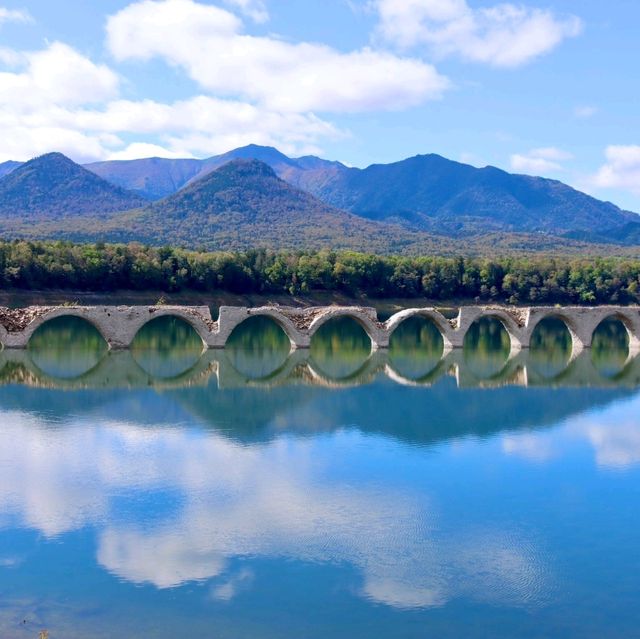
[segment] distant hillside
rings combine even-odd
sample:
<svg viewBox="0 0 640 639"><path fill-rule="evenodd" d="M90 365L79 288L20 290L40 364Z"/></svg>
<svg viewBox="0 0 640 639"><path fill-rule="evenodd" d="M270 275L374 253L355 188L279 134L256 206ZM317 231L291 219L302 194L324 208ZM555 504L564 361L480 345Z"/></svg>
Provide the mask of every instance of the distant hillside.
<svg viewBox="0 0 640 639"><path fill-rule="evenodd" d="M0 228L43 221L49 221L62 218L91 216L99 218L146 204L146 200L100 178L93 173L76 164L60 153L52 153L34 159L19 166L0 179Z"/></svg>
<svg viewBox="0 0 640 639"><path fill-rule="evenodd" d="M14 170L22 164L22 163L14 161L7 161L0 164L0 179Z"/></svg>
<svg viewBox="0 0 640 639"><path fill-rule="evenodd" d="M104 179L124 188L137 192L151 200L161 199L178 191L231 161L241 159L255 159L271 166L280 177L296 186L298 173L311 169L314 163L333 164L317 158L290 159L275 148L255 145L249 145L217 156L202 160L190 159L174 159L156 158L122 161L108 161L89 164L84 166Z"/></svg>
<svg viewBox="0 0 640 639"><path fill-rule="evenodd" d="M333 205L372 219L396 219L411 227L455 236L493 232L532 232L556 235L581 234L585 239L589 234L613 237L618 230L630 224L640 224L640 217L633 213L623 211L613 204L597 200L558 181L535 177L511 174L493 167L477 168L448 160L438 155L424 155L387 165L373 165L364 170L347 168L336 172L322 184L315 179L310 180L303 176L298 184Z"/></svg>
<svg viewBox="0 0 640 639"><path fill-rule="evenodd" d="M290 158L274 148L252 145L204 160L149 159L95 163L83 168L56 152L23 164L15 162L0 163L0 231L24 237L86 237L108 230L96 219L132 209L144 209L144 213L128 214L118 221L125 225L119 232L110 224L110 231L119 233L116 239L127 240L127 231L151 243L173 242L229 248L246 248L254 244L285 247L360 247L389 252L419 246L440 252L475 250L468 247L500 246L513 250L553 251L598 245L601 252L612 252L603 245L636 246L640 244L640 216L594 198L555 180L509 173L490 166L480 169L433 155L421 155L399 162L358 169L312 156ZM72 230L57 222L62 218L91 217L93 227L76 224ZM269 176L262 171L238 168L248 159L272 167ZM231 163L231 167L209 182L206 178Z"/></svg>
<svg viewBox="0 0 640 639"><path fill-rule="evenodd" d="M202 171L203 161L194 159L178 159L150 158L138 160L99 162L85 165L86 168L102 178L116 185L136 193L149 200L161 199L178 191Z"/></svg>
<svg viewBox="0 0 640 639"><path fill-rule="evenodd" d="M408 228L455 237L466 237L491 233L537 233L590 241L635 244L640 236L640 217L580 192L556 180L508 173L493 167L478 168L452 161L437 155L421 155L395 163L373 165L365 169L350 168L338 162L332 162L315 157L290 158L273 148L250 145L204 160L135 160L129 163L106 162L88 167L117 184L144 193L152 198L162 197L195 181L233 159L257 159L271 166L279 177L330 205L369 219L394 221ZM169 173L173 178L160 180L158 176Z"/></svg>
<svg viewBox="0 0 640 639"><path fill-rule="evenodd" d="M401 251L419 241L434 248L436 244L425 234L415 234L394 225L372 222L330 207L311 195L293 187L277 177L272 168L256 160L232 160L174 195L139 210L118 216L103 228L109 239L136 239L154 244L163 243L226 249L246 249L259 246L285 248L318 247L365 249L381 251Z"/></svg>

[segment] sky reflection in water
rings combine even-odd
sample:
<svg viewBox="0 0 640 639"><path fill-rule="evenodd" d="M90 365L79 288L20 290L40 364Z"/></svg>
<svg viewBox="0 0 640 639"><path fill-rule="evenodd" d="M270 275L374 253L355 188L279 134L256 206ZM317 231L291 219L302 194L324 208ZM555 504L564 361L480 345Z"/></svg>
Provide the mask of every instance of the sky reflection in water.
<svg viewBox="0 0 640 639"><path fill-rule="evenodd" d="M342 321L326 327L308 353L288 358L288 342L275 326L259 321L237 331L225 352L201 356L201 345L183 325L167 319L141 332L130 354L107 354L98 335L75 321L44 326L26 353L0 355L0 636L30 637L47 626L53 639L72 636L351 637L631 637L638 623L637 501L640 485L640 401L633 364L627 357L624 332L614 325L600 327L593 351L574 361L562 325L542 325L531 352L512 361L500 325L483 323L470 332L468 345L442 368L442 342L429 322L409 322L395 335L389 354L374 355L359 329Z"/></svg>

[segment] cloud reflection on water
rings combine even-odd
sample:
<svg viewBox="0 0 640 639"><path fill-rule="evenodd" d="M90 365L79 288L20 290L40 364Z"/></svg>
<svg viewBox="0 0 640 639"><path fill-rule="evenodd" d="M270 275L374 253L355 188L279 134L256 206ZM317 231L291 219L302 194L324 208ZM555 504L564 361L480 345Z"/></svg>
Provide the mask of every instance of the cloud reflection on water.
<svg viewBox="0 0 640 639"><path fill-rule="evenodd" d="M544 463L562 456L564 451L569 450L576 441L587 444L592 450L596 465L604 469L624 469L640 464L640 409L640 396L636 395L630 399L620 400L604 408L595 409L569 418L563 423L563 428L542 432L527 432L512 433L502 436L502 450L509 455L514 455L538 463Z"/></svg>
<svg viewBox="0 0 640 639"><path fill-rule="evenodd" d="M500 526L457 530L446 526L439 515L443 507L432 495L402 484L401 475L384 456L398 453L385 448L385 438L371 438L350 430L313 438L279 438L262 445L244 446L213 433L184 428L154 429L118 421L91 423L79 419L53 428L40 419L16 411L0 413L4 428L0 434L0 511L13 517L19 526L38 530L49 538L86 527L96 528L98 564L125 581L168 588L215 577L227 579L211 595L220 599L231 598L240 589L252 587L250 578L227 576L232 558L261 557L353 566L362 575L361 595L375 602L401 608L439 606L461 595L482 602L523 605L539 602L549 587L550 576L543 553L525 532ZM159 517L152 517L153 503L121 513L118 504L137 495L161 494L164 490L181 497ZM374 445L380 470L367 479L361 474L351 477L338 460L361 458Z"/></svg>

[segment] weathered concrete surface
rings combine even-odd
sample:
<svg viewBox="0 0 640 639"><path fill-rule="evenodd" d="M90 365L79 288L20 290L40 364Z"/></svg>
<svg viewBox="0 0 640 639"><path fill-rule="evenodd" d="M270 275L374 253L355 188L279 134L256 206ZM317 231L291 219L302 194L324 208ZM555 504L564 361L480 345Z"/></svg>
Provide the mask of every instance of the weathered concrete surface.
<svg viewBox="0 0 640 639"><path fill-rule="evenodd" d="M34 332L47 321L62 316L77 316L94 325L112 349L125 349L130 346L139 330L150 321L161 316L179 317L192 326L207 348L223 348L233 331L248 318L256 316L268 316L281 327L291 342L292 349L309 348L313 335L326 322L338 317L349 317L359 323L370 337L373 351L387 348L394 330L405 320L414 316L421 316L433 321L444 338L445 353L463 346L466 334L473 323L483 317L494 317L503 324L510 337L512 355L529 347L532 335L539 322L548 317L557 317L565 323L572 337L574 357L584 349L590 347L594 331L603 320L613 317L621 321L629 333L630 353L640 353L640 309L636 307L604 306L596 307L537 307L469 306L461 307L455 319L448 319L435 308L418 308L401 311L385 322L379 322L374 308L329 306L303 309L275 306L253 308L233 307L221 307L218 322L213 321L208 307L164 306L63 306L59 307L32 307L12 310L0 307L0 341L5 348L25 348Z"/></svg>
<svg viewBox="0 0 640 639"><path fill-rule="evenodd" d="M78 317L92 324L100 333L111 349L124 349L128 348L141 328L146 324L159 317L166 316L177 317L190 324L202 339L205 345L210 346L217 326L213 321L208 307L154 306L60 306L56 307L31 307L13 310L0 308L0 340L5 348L25 348L33 334L40 326L53 319L60 317Z"/></svg>

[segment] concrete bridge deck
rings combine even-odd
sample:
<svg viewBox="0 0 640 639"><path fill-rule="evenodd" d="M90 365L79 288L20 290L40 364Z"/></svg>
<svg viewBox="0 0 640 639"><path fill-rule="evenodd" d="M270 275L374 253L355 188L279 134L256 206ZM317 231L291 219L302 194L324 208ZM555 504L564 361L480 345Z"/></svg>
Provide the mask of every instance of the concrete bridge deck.
<svg viewBox="0 0 640 639"><path fill-rule="evenodd" d="M154 319L165 316L180 318L193 327L202 340L205 348L223 348L233 331L250 317L267 316L281 327L290 340L292 349L310 348L312 337L322 325L334 318L349 317L361 325L371 339L372 350L388 348L392 334L403 321L416 316L423 317L433 322L443 337L445 352L462 347L469 328L479 319L485 317L495 318L503 324L510 338L512 353L528 348L536 326L545 318L557 318L564 322L571 334L574 355L591 346L594 330L607 318L619 319L629 334L629 349L632 354L640 352L640 307L607 306L589 307L545 307L465 306L459 308L457 317L449 320L436 308L412 308L397 313L384 322L379 321L374 308L333 306L306 308L268 306L255 308L233 307L221 307L218 320L214 321L208 307L167 306L35 306L19 309L0 308L0 342L5 349L17 349L26 348L34 332L45 323L55 318L67 316L79 317L93 325L101 334L111 349L126 349L130 347L140 329Z"/></svg>

